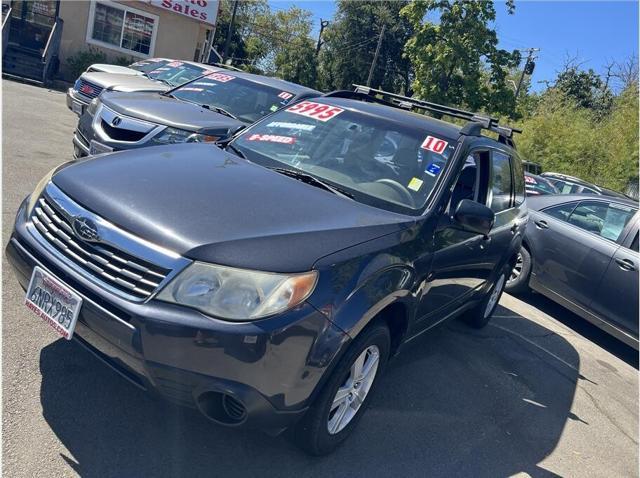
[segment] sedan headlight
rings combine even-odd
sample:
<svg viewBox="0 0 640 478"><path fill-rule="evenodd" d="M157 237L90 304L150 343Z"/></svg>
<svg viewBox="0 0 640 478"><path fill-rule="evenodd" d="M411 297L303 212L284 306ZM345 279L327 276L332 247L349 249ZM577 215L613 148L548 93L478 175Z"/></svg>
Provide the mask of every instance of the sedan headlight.
<svg viewBox="0 0 640 478"><path fill-rule="evenodd" d="M95 116L96 113L100 104L100 101L98 97L95 97L89 104L87 108L87 112L92 116Z"/></svg>
<svg viewBox="0 0 640 478"><path fill-rule="evenodd" d="M316 285L317 271L297 274L282 274L254 271L198 262L194 262L169 283L160 293L157 298L161 300L195 308L208 315L219 318L237 321L254 320L279 313L299 305L310 295Z"/></svg>
<svg viewBox="0 0 640 478"><path fill-rule="evenodd" d="M159 135L152 139L152 142L160 144L168 144L190 142L213 142L219 140L218 136L205 135L175 128L167 127Z"/></svg>

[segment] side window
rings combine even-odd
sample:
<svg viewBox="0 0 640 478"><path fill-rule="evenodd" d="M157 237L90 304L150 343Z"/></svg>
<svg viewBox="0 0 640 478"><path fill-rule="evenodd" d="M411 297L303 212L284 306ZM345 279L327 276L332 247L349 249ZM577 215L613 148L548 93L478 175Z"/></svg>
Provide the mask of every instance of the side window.
<svg viewBox="0 0 640 478"><path fill-rule="evenodd" d="M493 151L491 157L491 167L490 196L489 207L496 213L511 208L512 182L512 174L510 157L503 153L497 151Z"/></svg>
<svg viewBox="0 0 640 478"><path fill-rule="evenodd" d="M548 208L543 210L544 213L549 215L553 217L567 222L576 205L575 201L574 203L568 203Z"/></svg>
<svg viewBox="0 0 640 478"><path fill-rule="evenodd" d="M480 157L481 153L475 152L468 156L459 175L453 190L450 202L449 211L453 215L458 205L463 199L467 199L477 201L479 196L478 179L480 175L481 168L480 163Z"/></svg>
<svg viewBox="0 0 640 478"><path fill-rule="evenodd" d="M525 198L525 183L524 174L521 161L514 155L512 158L512 163L514 183L515 205L518 206L524 202Z"/></svg>
<svg viewBox="0 0 640 478"><path fill-rule="evenodd" d="M616 242L626 225L636 212L636 210L630 207L615 203L610 203L591 201L585 201L580 203L570 215L568 222L585 230L609 239Z"/></svg>
<svg viewBox="0 0 640 478"><path fill-rule="evenodd" d="M631 249L632 250L636 252L640 252L639 249L639 235L640 234L636 233L635 237L630 247Z"/></svg>

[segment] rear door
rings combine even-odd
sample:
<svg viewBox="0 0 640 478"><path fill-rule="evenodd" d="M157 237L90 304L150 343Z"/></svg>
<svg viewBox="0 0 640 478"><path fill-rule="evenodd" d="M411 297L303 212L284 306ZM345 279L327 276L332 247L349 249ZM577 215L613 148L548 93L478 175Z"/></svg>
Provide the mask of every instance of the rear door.
<svg viewBox="0 0 640 478"><path fill-rule="evenodd" d="M637 338L638 334L638 319L639 313L638 298L640 260L638 249L638 223L636 220L615 252L612 260L609 264L596 295L591 305L592 312L612 324Z"/></svg>
<svg viewBox="0 0 640 478"><path fill-rule="evenodd" d="M615 234L615 224L606 221L609 208L608 201L588 200L558 205L532 214L527 230L528 241L533 250L534 263L533 276L537 283L588 311L604 274L613 256L618 248L618 243L608 238Z"/></svg>

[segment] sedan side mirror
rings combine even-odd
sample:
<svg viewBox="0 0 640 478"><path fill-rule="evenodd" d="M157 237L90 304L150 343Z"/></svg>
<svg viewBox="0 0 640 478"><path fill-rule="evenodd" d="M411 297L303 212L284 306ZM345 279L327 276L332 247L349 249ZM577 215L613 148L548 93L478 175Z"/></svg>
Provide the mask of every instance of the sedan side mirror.
<svg viewBox="0 0 640 478"><path fill-rule="evenodd" d="M491 209L484 205L468 199L462 199L458 205L454 214L454 220L463 230L480 234L484 236L488 235L494 224L495 218L495 214Z"/></svg>

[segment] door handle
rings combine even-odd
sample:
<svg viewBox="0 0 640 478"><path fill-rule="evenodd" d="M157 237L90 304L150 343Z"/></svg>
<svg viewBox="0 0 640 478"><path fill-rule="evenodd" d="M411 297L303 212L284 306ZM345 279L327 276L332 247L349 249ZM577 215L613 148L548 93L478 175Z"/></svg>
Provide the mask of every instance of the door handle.
<svg viewBox="0 0 640 478"><path fill-rule="evenodd" d="M539 221L534 221L535 225L540 229L548 229L549 227L547 222L543 220L537 220Z"/></svg>
<svg viewBox="0 0 640 478"><path fill-rule="evenodd" d="M616 262L621 269L628 271L633 271L636 269L634 264L631 260L627 259L621 259L617 258L619 259L615 259Z"/></svg>

